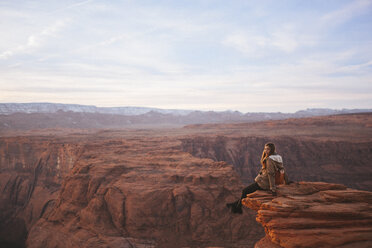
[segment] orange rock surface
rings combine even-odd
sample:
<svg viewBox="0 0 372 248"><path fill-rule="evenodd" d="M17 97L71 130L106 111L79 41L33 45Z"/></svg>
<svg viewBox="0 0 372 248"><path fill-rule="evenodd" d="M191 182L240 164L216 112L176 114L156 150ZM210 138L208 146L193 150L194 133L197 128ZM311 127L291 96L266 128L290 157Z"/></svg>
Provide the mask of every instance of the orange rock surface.
<svg viewBox="0 0 372 248"><path fill-rule="evenodd" d="M26 247L185 247L189 246L196 247L210 246L249 247L263 234L262 228L255 223L253 213L247 212L241 216L232 215L225 206L226 202L233 200L238 195L242 185L232 167L224 162L215 162L209 159L196 158L188 153L180 151L179 146L180 142L176 139L159 137L118 139L113 138L93 141L85 145L73 168L65 178L55 203L29 231Z"/></svg>
<svg viewBox="0 0 372 248"><path fill-rule="evenodd" d="M372 246L372 192L351 189L339 184L332 184L320 182L301 182L288 185L281 185L278 189L278 194L275 198L270 194L264 191L257 191L248 195L243 201L243 205L258 212L256 219L265 228L266 236L254 246L258 248L264 247L269 248L284 247L282 248L330 247L355 247L366 248Z"/></svg>
<svg viewBox="0 0 372 248"><path fill-rule="evenodd" d="M53 200L57 197L64 175L68 173L72 167L80 151L80 147L78 143L73 142L68 144L61 140L57 140L53 138L37 137L11 137L0 139L0 190L1 194L0 201L0 246L17 245L22 247L25 241L28 231L43 214L49 208L54 204Z"/></svg>

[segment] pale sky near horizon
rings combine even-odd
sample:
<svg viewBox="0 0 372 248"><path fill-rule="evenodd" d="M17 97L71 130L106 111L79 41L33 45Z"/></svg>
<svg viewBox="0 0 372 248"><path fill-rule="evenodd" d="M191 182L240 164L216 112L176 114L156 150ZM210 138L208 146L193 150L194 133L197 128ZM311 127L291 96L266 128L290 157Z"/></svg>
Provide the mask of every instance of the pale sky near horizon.
<svg viewBox="0 0 372 248"><path fill-rule="evenodd" d="M174 109L225 110L238 110L242 112L291 112L308 108L372 108L372 0L326 0L303 1L277 0L267 1L233 0L229 1L205 0L141 1L65 0L25 1L0 1L0 102L47 102L83 104L101 106L138 106Z"/></svg>

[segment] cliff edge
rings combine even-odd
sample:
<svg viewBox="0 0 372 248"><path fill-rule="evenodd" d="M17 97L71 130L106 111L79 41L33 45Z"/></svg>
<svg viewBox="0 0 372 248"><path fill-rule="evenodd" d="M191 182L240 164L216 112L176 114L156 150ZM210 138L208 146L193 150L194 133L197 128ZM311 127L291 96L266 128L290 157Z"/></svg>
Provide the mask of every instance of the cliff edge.
<svg viewBox="0 0 372 248"><path fill-rule="evenodd" d="M265 228L266 236L255 244L255 248L259 248L263 247L267 248L318 247L340 247L344 248L353 247L372 247L372 192L351 189L339 184L333 184L318 182L301 182L288 185L278 186L278 194L275 198L265 191L258 191L248 195L243 201L243 205L258 212L256 219Z"/></svg>

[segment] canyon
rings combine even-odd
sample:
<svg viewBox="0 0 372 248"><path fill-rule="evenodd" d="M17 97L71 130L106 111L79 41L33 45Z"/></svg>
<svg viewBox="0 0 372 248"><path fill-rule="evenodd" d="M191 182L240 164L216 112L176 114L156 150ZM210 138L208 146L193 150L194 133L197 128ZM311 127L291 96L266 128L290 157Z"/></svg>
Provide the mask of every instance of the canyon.
<svg viewBox="0 0 372 248"><path fill-rule="evenodd" d="M342 184L359 192L372 191L372 145L372 114L366 113L247 123L190 125L182 128L122 129L67 129L59 128L22 131L2 132L0 139L0 245L7 247L251 247L265 235L265 230L255 221L255 211L245 208L243 215L232 215L225 207L226 202L235 200L244 186L252 181L260 168L259 161L263 146L268 141L274 142L285 161L285 167L292 181L322 181L331 184Z"/></svg>

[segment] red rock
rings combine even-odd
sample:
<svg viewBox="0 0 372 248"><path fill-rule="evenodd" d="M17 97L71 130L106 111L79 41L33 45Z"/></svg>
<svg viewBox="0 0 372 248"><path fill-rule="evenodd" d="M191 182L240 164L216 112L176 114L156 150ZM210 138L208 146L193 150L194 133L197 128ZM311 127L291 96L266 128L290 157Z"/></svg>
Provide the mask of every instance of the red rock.
<svg viewBox="0 0 372 248"><path fill-rule="evenodd" d="M67 247L104 247L130 247L129 242L135 247L145 247L220 246L252 246L263 233L262 228L257 225L251 212L247 211L244 215L232 215L225 206L226 202L234 200L239 194L242 186L232 167L224 162L215 162L209 159L196 158L179 150L179 140L168 138L148 138L130 140L110 139L110 143L106 140L91 142L84 150L74 167L64 180L54 207L33 226L28 234L27 247Z"/></svg>
<svg viewBox="0 0 372 248"><path fill-rule="evenodd" d="M212 125L162 130L89 130L57 129L33 130L26 133L7 132L0 139L0 247L4 241L23 246L28 234L28 245L35 247L128 246L162 246L178 244L186 246L223 246L248 247L264 235L263 229L255 221L251 211L240 216L233 216L226 211L225 203L237 199L242 188L241 178L247 183L251 183L259 168L258 162L264 142L274 141L285 160L287 170L292 180L312 180L339 183L361 189L372 189L371 176L371 115L353 115L251 123ZM308 226L338 229L342 224L354 229L368 225L370 219L356 219L354 212L347 209L348 204L352 204L362 212L365 195L346 190L344 185L314 184L310 187L301 184L296 188L280 188L284 196L287 189L292 192L291 197L279 197L269 205L270 209L262 209L262 220L277 230L285 230L295 225L299 231ZM297 214L284 210L294 202L301 202L309 208ZM311 204L318 200L332 202L329 208L319 208ZM329 222L328 217L355 220L346 224L344 220ZM264 198L270 199L271 195L264 195L255 202L257 210ZM275 216L287 221L270 222ZM311 215L317 216L315 220L309 221ZM368 241L360 241L361 245Z"/></svg>
<svg viewBox="0 0 372 248"><path fill-rule="evenodd" d="M265 229L266 237L256 244L256 248L261 247L265 244L269 247L275 247L279 246L285 248L304 247L371 247L372 243L372 192L351 189L341 185L318 182L302 182L279 186L278 191L278 196L274 197L264 191L257 191L248 195L243 201L243 205L258 212L256 219ZM270 240L273 244L269 245Z"/></svg>
<svg viewBox="0 0 372 248"><path fill-rule="evenodd" d="M68 145L58 141L53 138L37 137L10 137L0 139L0 190L1 194L0 203L0 242L5 242L21 246L24 244L28 231L43 214L47 212L53 205L58 193L63 176L69 171L76 159L80 151L78 144L74 143Z"/></svg>

